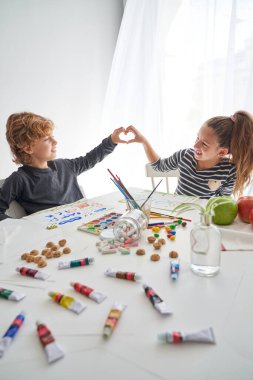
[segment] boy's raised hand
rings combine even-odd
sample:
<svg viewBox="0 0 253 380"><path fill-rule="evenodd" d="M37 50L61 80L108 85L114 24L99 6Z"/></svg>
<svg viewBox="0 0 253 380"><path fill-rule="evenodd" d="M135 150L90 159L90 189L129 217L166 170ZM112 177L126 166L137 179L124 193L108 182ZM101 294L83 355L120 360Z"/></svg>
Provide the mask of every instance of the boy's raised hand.
<svg viewBox="0 0 253 380"><path fill-rule="evenodd" d="M115 129L111 135L111 139L114 144L123 143L127 143L127 141L122 139L120 136L120 134L124 133L125 135L126 131L125 133L125 129L124 127L120 127L120 128Z"/></svg>

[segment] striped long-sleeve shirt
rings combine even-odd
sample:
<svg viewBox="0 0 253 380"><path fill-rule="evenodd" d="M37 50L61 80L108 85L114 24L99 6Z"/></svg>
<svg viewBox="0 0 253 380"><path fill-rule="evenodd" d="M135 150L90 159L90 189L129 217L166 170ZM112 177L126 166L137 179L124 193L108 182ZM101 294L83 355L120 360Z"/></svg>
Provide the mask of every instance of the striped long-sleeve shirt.
<svg viewBox="0 0 253 380"><path fill-rule="evenodd" d="M165 172L170 170L179 169L179 174L178 185L175 192L177 194L191 196L196 196L202 198L209 199L210 197L226 195L231 195L233 190L236 177L236 167L226 158L221 161L216 165L211 168L199 170L196 170L197 162L194 156L194 149L183 149L164 159L159 158L157 161L151 164L154 170Z"/></svg>

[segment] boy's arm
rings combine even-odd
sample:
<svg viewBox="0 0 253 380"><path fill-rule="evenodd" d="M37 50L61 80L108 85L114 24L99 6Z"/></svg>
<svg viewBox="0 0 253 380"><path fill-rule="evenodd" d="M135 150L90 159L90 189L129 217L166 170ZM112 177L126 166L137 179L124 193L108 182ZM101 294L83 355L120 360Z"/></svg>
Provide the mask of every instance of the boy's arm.
<svg viewBox="0 0 253 380"><path fill-rule="evenodd" d="M135 127L131 126L128 126L130 127L127 127L125 134L130 133L130 132L134 134L134 138L128 141L128 143L136 142L138 143L142 143L143 145L144 150L148 160L151 163L156 162L159 158L159 156L155 151L149 142Z"/></svg>
<svg viewBox="0 0 253 380"><path fill-rule="evenodd" d="M106 156L113 152L113 151L117 145L117 143L115 144L112 139L111 134L110 136L102 140L101 144L100 144L85 155L74 159L67 159L63 160L68 166L77 176L86 171L92 168L98 163L102 161ZM115 138L114 141L116 141Z"/></svg>
<svg viewBox="0 0 253 380"><path fill-rule="evenodd" d="M92 168L99 162L100 162L109 154L114 150L118 143L123 143L128 144L133 142L137 142L142 143L147 156L149 161L153 162L157 161L159 157L147 140L137 129L132 126L130 126L126 129L122 127L115 129L111 135L103 140L102 143L92 150L85 155L74 159L67 159L63 161L68 165L76 175L79 175L85 171ZM126 135L130 132L134 133L134 138L128 141L124 140L119 135L123 133Z"/></svg>

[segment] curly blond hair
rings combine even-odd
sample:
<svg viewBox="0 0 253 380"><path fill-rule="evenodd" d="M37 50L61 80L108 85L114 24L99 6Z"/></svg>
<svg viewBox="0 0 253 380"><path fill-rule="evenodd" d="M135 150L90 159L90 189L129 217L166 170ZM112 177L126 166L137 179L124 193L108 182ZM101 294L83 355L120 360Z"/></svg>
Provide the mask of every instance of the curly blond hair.
<svg viewBox="0 0 253 380"><path fill-rule="evenodd" d="M10 147L13 157L13 163L25 165L31 163L31 158L29 154L24 151L24 148L30 147L34 142L38 140L51 134L54 127L54 125L51 120L36 114L28 112L23 112L10 115L7 121L6 128L6 137Z"/></svg>
<svg viewBox="0 0 253 380"><path fill-rule="evenodd" d="M236 166L236 180L233 192L233 194L237 197L243 194L245 187L249 185L253 178L253 119L252 115L245 111L237 111L231 117L223 116L218 116L207 120L206 124L214 130L218 138L219 146L228 148L231 162Z"/></svg>

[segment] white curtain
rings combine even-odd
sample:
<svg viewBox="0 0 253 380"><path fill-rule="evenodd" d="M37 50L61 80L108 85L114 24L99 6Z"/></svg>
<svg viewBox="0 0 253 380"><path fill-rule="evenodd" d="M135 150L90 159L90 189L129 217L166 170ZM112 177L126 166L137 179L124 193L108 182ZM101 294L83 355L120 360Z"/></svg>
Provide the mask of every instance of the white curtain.
<svg viewBox="0 0 253 380"><path fill-rule="evenodd" d="M163 57L166 32L181 1L155 0L127 0L113 60L108 86L104 109L103 122L103 126L110 131L112 125L125 124L123 125L135 124L141 129L146 130L155 126L161 128L160 116L161 98L160 68Z"/></svg>
<svg viewBox="0 0 253 380"><path fill-rule="evenodd" d="M228 116L241 108L253 113L253 2L249 0L204 0L200 1L194 0L184 0L181 5L173 24L168 33L165 54L165 65L163 95L164 106L163 121L163 128L165 140L172 142L167 146L163 146L163 153L167 154L192 144L199 128L204 121L210 117L223 114Z"/></svg>
<svg viewBox="0 0 253 380"><path fill-rule="evenodd" d="M127 126L132 124L145 133L157 146L162 139L161 106L162 102L161 95L161 65L163 61L165 37L170 26L180 5L181 0L127 0L116 47L108 85L104 108L102 124L103 134L110 133L112 129L118 126ZM141 147L134 145L120 148L120 153L117 152L118 162L114 163L114 168L120 172L130 186L143 186L144 180L144 166L146 159Z"/></svg>
<svg viewBox="0 0 253 380"><path fill-rule="evenodd" d="M165 64L163 94L163 137L168 144L161 144L160 153L165 156L181 148L192 146L199 128L206 119L218 115L230 115L239 109L243 109L253 113L253 2L249 0L184 0L181 5L173 24L167 36L165 52ZM253 186L245 190L246 193L253 193Z"/></svg>
<svg viewBox="0 0 253 380"><path fill-rule="evenodd" d="M113 61L104 108L102 129L110 132L113 126L134 124L138 128L150 139L158 153L164 157L179 149L192 146L199 128L207 118L222 114L229 115L241 108L253 113L253 0L128 0L125 9ZM130 185L141 185L141 179L144 184L144 165L146 159L139 146L129 146L124 150L118 166Z"/></svg>

